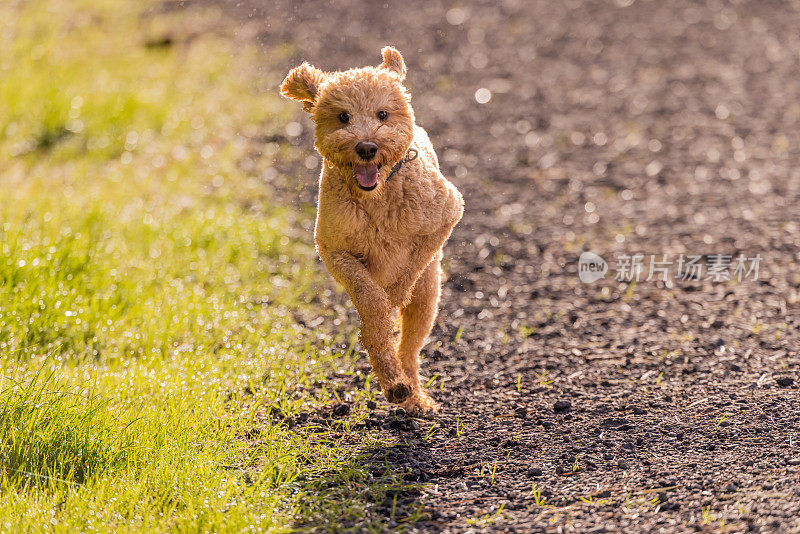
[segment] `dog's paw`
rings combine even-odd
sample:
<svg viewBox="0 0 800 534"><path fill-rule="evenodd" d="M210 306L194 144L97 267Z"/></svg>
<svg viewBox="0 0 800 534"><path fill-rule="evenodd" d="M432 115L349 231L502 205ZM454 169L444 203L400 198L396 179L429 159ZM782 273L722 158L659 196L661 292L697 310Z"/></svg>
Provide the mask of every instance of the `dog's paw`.
<svg viewBox="0 0 800 534"><path fill-rule="evenodd" d="M387 399L390 403L399 404L403 402L411 396L412 390L410 386L404 383L399 383L388 387L384 393Z"/></svg>
<svg viewBox="0 0 800 534"><path fill-rule="evenodd" d="M414 417L431 417L438 411L439 406L426 392L417 392L401 404L401 407L410 415Z"/></svg>

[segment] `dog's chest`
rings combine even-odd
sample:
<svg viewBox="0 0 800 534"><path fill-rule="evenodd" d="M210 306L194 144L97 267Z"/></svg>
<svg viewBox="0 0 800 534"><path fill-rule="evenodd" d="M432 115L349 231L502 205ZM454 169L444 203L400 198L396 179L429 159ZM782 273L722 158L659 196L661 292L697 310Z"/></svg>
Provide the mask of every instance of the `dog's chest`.
<svg viewBox="0 0 800 534"><path fill-rule="evenodd" d="M408 224L401 207L392 207L377 210L374 206L369 209L354 203L348 203L338 214L342 218L334 223L341 233L342 247L362 261L376 282L382 286L387 286L397 279L403 266L407 265L413 246L413 233L408 231Z"/></svg>

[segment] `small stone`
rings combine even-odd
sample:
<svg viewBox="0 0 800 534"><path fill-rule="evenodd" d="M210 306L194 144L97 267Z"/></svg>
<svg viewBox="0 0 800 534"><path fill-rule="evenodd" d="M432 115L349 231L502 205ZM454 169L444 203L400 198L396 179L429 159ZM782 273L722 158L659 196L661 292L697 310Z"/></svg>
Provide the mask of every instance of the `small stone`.
<svg viewBox="0 0 800 534"><path fill-rule="evenodd" d="M572 406L570 401L564 400L559 400L554 403L553 408L554 413L562 413L571 410Z"/></svg>
<svg viewBox="0 0 800 534"><path fill-rule="evenodd" d="M525 418L527 415L527 408L523 407L519 407L515 409L515 413L516 417L521 418Z"/></svg>
<svg viewBox="0 0 800 534"><path fill-rule="evenodd" d="M348 415L350 412L350 406L345 403L340 403L335 405L332 411L333 417L342 417Z"/></svg>
<svg viewBox="0 0 800 534"><path fill-rule="evenodd" d="M536 477L541 476L543 473L542 469L541 469L537 467L531 467L533 468L529 468L526 472L527 476Z"/></svg>
<svg viewBox="0 0 800 534"><path fill-rule="evenodd" d="M790 377L782 377L777 379L776 378L776 383L781 387L789 387L793 385L794 381L794 379Z"/></svg>
<svg viewBox="0 0 800 534"><path fill-rule="evenodd" d="M377 406L377 404L376 402L372 400L368 400L366 404L367 408L370 410L375 410Z"/></svg>
<svg viewBox="0 0 800 534"><path fill-rule="evenodd" d="M560 466L557 466L555 470L556 474L561 475L561 474L565 473L565 471L564 467L559 465Z"/></svg>
<svg viewBox="0 0 800 534"><path fill-rule="evenodd" d="M794 466L800 465L800 458L787 458L786 461L787 465Z"/></svg>
<svg viewBox="0 0 800 534"><path fill-rule="evenodd" d="M627 469L629 468L629 464L625 461L626 460L620 459L617 464L620 469Z"/></svg>
<svg viewBox="0 0 800 534"><path fill-rule="evenodd" d="M405 426L404 422L398 419L393 419L388 423L388 427L391 429L398 430L404 430Z"/></svg>
<svg viewBox="0 0 800 534"><path fill-rule="evenodd" d="M737 491L737 486L733 483L728 483L728 484L724 486L723 491L727 493L731 493Z"/></svg>

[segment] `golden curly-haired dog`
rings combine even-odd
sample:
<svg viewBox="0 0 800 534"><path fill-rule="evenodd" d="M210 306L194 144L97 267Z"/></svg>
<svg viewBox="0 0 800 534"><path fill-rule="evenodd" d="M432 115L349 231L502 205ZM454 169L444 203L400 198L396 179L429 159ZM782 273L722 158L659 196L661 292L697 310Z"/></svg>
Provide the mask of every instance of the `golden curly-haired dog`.
<svg viewBox="0 0 800 534"><path fill-rule="evenodd" d="M333 277L345 287L361 318L361 342L369 353L371 364L387 399L404 407L409 413L422 414L436 410L436 403L424 392L419 377L419 353L437 315L440 292L442 248L463 213L463 196L440 172L437 158L426 132L416 125L409 94L403 85L406 69L403 57L392 47L382 48L383 62L378 66L326 73L306 63L290 71L280 87L282 95L300 101L315 123L315 146L324 159L320 180L315 236L318 253ZM399 346L394 341L394 308L399 308L401 325Z"/></svg>

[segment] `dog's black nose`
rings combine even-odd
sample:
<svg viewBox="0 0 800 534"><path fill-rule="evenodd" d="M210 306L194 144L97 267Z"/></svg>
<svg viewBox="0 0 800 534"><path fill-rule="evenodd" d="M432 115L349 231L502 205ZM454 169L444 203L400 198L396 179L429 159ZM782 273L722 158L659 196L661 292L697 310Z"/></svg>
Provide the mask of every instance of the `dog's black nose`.
<svg viewBox="0 0 800 534"><path fill-rule="evenodd" d="M373 158L377 152L378 148L377 144L371 141L361 141L355 146L355 150L359 157L366 160L369 160Z"/></svg>

